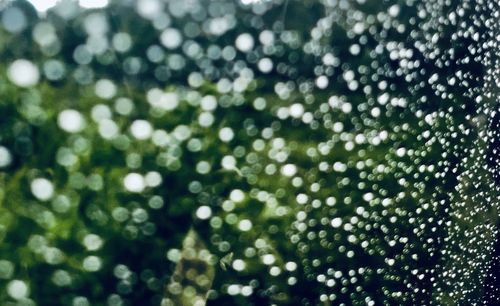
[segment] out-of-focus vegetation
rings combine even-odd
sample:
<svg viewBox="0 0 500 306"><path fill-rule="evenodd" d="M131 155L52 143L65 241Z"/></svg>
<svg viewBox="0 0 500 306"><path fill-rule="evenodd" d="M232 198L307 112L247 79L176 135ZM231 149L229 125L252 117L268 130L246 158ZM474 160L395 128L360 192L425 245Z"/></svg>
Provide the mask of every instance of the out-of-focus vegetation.
<svg viewBox="0 0 500 306"><path fill-rule="evenodd" d="M497 216L496 208L498 194L486 161L488 121L496 106L495 74L491 71L498 48L489 29L498 7L487 2L473 5L468 1L218 1L144 0L126 1L64 1L45 12L38 12L26 1L0 1L0 305L328 305L413 305L474 303L483 297L482 281L487 270ZM92 2L105 7L82 8Z"/></svg>

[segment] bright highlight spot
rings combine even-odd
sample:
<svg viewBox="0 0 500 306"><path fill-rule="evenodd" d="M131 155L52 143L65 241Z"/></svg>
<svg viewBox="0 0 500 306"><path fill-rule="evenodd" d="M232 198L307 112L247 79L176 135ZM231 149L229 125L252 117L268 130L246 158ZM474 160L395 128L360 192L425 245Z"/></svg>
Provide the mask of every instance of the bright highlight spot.
<svg viewBox="0 0 500 306"><path fill-rule="evenodd" d="M70 109L61 111L58 116L58 124L60 128L67 132L71 133L75 133L80 132L84 128L86 124L85 120L82 115L78 111Z"/></svg>
<svg viewBox="0 0 500 306"><path fill-rule="evenodd" d="M8 78L16 85L22 87L30 87L35 85L39 82L40 74L38 69L31 61L24 59L18 59L11 64L8 69L7 74Z"/></svg>
<svg viewBox="0 0 500 306"><path fill-rule="evenodd" d="M143 176L137 173L129 173L124 179L123 184L124 182L124 187L130 192L139 193L141 192L145 189L146 185Z"/></svg>
<svg viewBox="0 0 500 306"><path fill-rule="evenodd" d="M54 194L54 187L52 183L48 180L44 178L35 178L31 183L31 191L34 196L38 199L42 201L46 201L52 198Z"/></svg>
<svg viewBox="0 0 500 306"><path fill-rule="evenodd" d="M18 280L11 280L7 285L7 291L9 295L13 298L17 300L22 299L27 297L29 292L29 289L27 285L24 281Z"/></svg>
<svg viewBox="0 0 500 306"><path fill-rule="evenodd" d="M59 1L60 0L28 0L34 7L37 11L44 12L45 12L56 5Z"/></svg>
<svg viewBox="0 0 500 306"><path fill-rule="evenodd" d="M90 9L93 8L103 8L107 6L109 2L108 0L78 0L79 4L81 7ZM40 0L42 1L44 0Z"/></svg>

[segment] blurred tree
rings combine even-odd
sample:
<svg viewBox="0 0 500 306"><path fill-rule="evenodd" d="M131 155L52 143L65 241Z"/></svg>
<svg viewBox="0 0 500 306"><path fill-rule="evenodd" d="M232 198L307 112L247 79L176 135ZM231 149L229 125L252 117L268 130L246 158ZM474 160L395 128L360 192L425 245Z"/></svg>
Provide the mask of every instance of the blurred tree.
<svg viewBox="0 0 500 306"><path fill-rule="evenodd" d="M499 10L495 3L462 1L234 1L176 0L104 1L102 8L81 8L89 3L63 0L45 13L36 12L27 1L2 1L0 33L0 168L0 288L0 302L5 305L204 305L339 305L472 304L481 299L496 231L498 186L493 185L498 164L494 148L498 139L488 133L488 118L497 111L498 43L492 27Z"/></svg>

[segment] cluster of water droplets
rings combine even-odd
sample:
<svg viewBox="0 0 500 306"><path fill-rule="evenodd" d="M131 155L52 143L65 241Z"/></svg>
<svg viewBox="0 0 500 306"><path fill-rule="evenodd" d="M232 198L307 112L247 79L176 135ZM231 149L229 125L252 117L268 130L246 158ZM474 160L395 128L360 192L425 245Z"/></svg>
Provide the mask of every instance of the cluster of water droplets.
<svg viewBox="0 0 500 306"><path fill-rule="evenodd" d="M1 5L2 59L0 92L2 113L0 140L0 281L6 285L1 302L30 305L54 302L65 305L205 304L312 305L474 304L483 299L483 290L493 299L499 296L482 285L491 274L490 265L497 229L499 139L498 118L498 5L492 1L450 1L440 0L379 2L334 0L312 1L180 1L141 0L137 1L63 1L38 14L24 0Z"/></svg>

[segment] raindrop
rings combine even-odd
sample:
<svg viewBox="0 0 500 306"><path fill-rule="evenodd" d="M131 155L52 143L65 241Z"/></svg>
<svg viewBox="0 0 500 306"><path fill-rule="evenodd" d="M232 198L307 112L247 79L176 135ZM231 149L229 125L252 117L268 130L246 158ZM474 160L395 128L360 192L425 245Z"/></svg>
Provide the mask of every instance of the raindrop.
<svg viewBox="0 0 500 306"><path fill-rule="evenodd" d="M81 131L85 128L86 123L83 117L80 112L71 109L67 109L60 112L57 119L58 124L60 128L67 132L72 133L77 133Z"/></svg>
<svg viewBox="0 0 500 306"><path fill-rule="evenodd" d="M243 33L238 36L235 42L236 48L242 52L248 52L252 50L254 46L254 40L252 36L248 33Z"/></svg>
<svg viewBox="0 0 500 306"><path fill-rule="evenodd" d="M206 206L201 206L197 209L196 214L197 218L204 220L209 219L212 215L212 211L210 207Z"/></svg>
<svg viewBox="0 0 500 306"><path fill-rule="evenodd" d="M166 28L162 33L160 37L161 42L166 48L171 49L175 49L179 47L181 45L182 41L182 36L179 30L178 30L174 28Z"/></svg>
<svg viewBox="0 0 500 306"><path fill-rule="evenodd" d="M140 193L144 190L146 186L145 181L143 176L137 173L128 173L123 180L124 187L129 191L135 193Z"/></svg>
<svg viewBox="0 0 500 306"><path fill-rule="evenodd" d="M0 146L0 168L2 168L6 167L10 165L12 161L12 156L9 150L5 147L4 146Z"/></svg>
<svg viewBox="0 0 500 306"><path fill-rule="evenodd" d="M84 246L90 251L94 251L99 249L101 248L103 244L103 240L97 235L93 234L89 234L84 237L83 242Z"/></svg>
<svg viewBox="0 0 500 306"><path fill-rule="evenodd" d="M150 138L153 132L153 129L151 125L148 121L144 120L136 120L134 121L133 121L130 127L131 134L137 139L142 140L144 140Z"/></svg>
<svg viewBox="0 0 500 306"><path fill-rule="evenodd" d="M12 82L18 86L23 87L30 87L36 85L38 82L40 77L38 68L30 61L25 59L19 59L12 62L8 68L7 74L9 78Z"/></svg>
<svg viewBox="0 0 500 306"><path fill-rule="evenodd" d="M27 24L27 19L23 11L16 7L10 7L2 12L2 16L1 20L2 22L2 26L8 31L12 33L18 33L22 31L26 28Z"/></svg>
<svg viewBox="0 0 500 306"><path fill-rule="evenodd" d="M48 180L44 178L37 178L31 181L31 191L34 196L38 199L42 201L47 201L51 199L53 197L54 193L54 187L52 183Z"/></svg>
<svg viewBox="0 0 500 306"><path fill-rule="evenodd" d="M102 261L99 257L95 256L89 256L84 258L82 265L84 270L91 272L95 272L100 270L102 266Z"/></svg>
<svg viewBox="0 0 500 306"><path fill-rule="evenodd" d="M24 281L20 280L11 280L7 285L7 293L13 298L17 300L19 300L23 299L27 297L29 293L29 289L27 285Z"/></svg>

